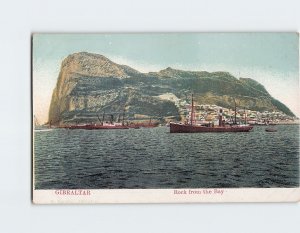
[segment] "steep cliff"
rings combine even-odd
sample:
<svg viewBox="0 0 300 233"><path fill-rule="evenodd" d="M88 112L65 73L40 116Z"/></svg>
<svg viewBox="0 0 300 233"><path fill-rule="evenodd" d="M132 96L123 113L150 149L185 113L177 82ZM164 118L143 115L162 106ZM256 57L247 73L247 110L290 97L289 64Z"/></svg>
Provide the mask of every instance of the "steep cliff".
<svg viewBox="0 0 300 233"><path fill-rule="evenodd" d="M159 96L168 93L174 94L178 98L182 100L189 100L191 91L195 94L196 101L200 104L215 104L226 107L232 107L234 104L234 100L242 107L254 110L279 110L284 112L289 115L294 115L286 106L273 98L262 85L251 79L238 79L226 72L185 71L168 68L158 72L142 73L127 66L117 64L101 55L83 52L70 55L62 62L56 86L53 92L49 113L49 119L54 125L79 122L84 123L97 121L97 116L104 112L117 115L126 110L127 117L132 118L140 116L162 120L166 117L174 117L179 119L179 111L174 102L166 99L159 98Z"/></svg>

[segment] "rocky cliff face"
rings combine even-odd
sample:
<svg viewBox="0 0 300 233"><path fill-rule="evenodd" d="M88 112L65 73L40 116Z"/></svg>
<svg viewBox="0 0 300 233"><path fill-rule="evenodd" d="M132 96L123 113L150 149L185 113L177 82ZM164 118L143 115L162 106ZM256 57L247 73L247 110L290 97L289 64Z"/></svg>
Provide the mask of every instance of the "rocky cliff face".
<svg viewBox="0 0 300 233"><path fill-rule="evenodd" d="M174 102L166 99L159 98L159 96L168 93L174 94L177 98L189 101L191 91L195 94L196 100L199 104L215 104L226 107L230 107L234 106L234 100L238 101L239 106L254 110L279 110L284 112L289 115L294 114L284 105L270 96L262 85L251 79L237 79L226 72L215 72L211 73L207 72L185 71L168 68L159 72L141 73L127 66L117 64L101 55L82 52L69 55L62 63L56 87L53 92L49 113L49 120L55 125L70 123L81 123L96 122L98 116L104 112L118 116L125 108L127 117L132 118L140 116L162 120L166 117L173 117L179 119L179 111Z"/></svg>

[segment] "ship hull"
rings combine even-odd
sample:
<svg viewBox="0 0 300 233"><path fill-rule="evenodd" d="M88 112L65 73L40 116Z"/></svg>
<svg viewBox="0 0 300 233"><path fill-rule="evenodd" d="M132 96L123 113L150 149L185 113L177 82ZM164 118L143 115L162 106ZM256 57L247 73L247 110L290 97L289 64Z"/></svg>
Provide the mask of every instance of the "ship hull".
<svg viewBox="0 0 300 233"><path fill-rule="evenodd" d="M117 125L111 124L105 125L91 124L79 125L63 126L60 128L75 129L81 129L92 130L111 129L126 129L133 128L137 129L142 128L153 128L158 126L158 123L135 123L137 124L123 125Z"/></svg>
<svg viewBox="0 0 300 233"><path fill-rule="evenodd" d="M114 129L129 129L129 127L121 125L73 125L75 126L70 126L65 128L72 129L78 129L93 130L97 130Z"/></svg>
<svg viewBox="0 0 300 233"><path fill-rule="evenodd" d="M154 128L159 126L159 123L131 123L133 124L129 124L128 127L133 128Z"/></svg>
<svg viewBox="0 0 300 233"><path fill-rule="evenodd" d="M248 132L254 127L252 126L219 126L211 127L205 126L191 125L187 125L174 123L170 123L170 133L206 133L213 132L217 133L226 132Z"/></svg>

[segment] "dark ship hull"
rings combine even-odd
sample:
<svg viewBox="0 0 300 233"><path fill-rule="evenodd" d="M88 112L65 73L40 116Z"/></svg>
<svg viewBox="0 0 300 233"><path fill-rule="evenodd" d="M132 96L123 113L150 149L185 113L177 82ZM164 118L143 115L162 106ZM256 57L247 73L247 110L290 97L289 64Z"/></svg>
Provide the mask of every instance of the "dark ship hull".
<svg viewBox="0 0 300 233"><path fill-rule="evenodd" d="M170 123L170 133L198 133L217 132L248 132L254 127L252 126L241 126L237 125L231 126L215 126L213 127L209 126L193 125L174 123Z"/></svg>
<svg viewBox="0 0 300 233"><path fill-rule="evenodd" d="M74 125L66 127L63 128L74 129L80 129L93 130L97 130L114 129L128 129L130 128L124 125L103 125L91 124L88 124L84 125Z"/></svg>

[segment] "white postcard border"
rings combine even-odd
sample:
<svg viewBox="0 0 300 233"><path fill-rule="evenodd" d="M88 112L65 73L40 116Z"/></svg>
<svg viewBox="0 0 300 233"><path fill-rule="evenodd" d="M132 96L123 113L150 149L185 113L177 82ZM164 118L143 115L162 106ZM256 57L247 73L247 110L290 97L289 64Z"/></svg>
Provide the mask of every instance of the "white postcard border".
<svg viewBox="0 0 300 233"><path fill-rule="evenodd" d="M224 189L220 188L198 189L187 188L185 189L68 189L46 190L33 190L33 203L38 204L83 204L128 203L203 203L244 202L300 202L300 188L228 188Z"/></svg>

